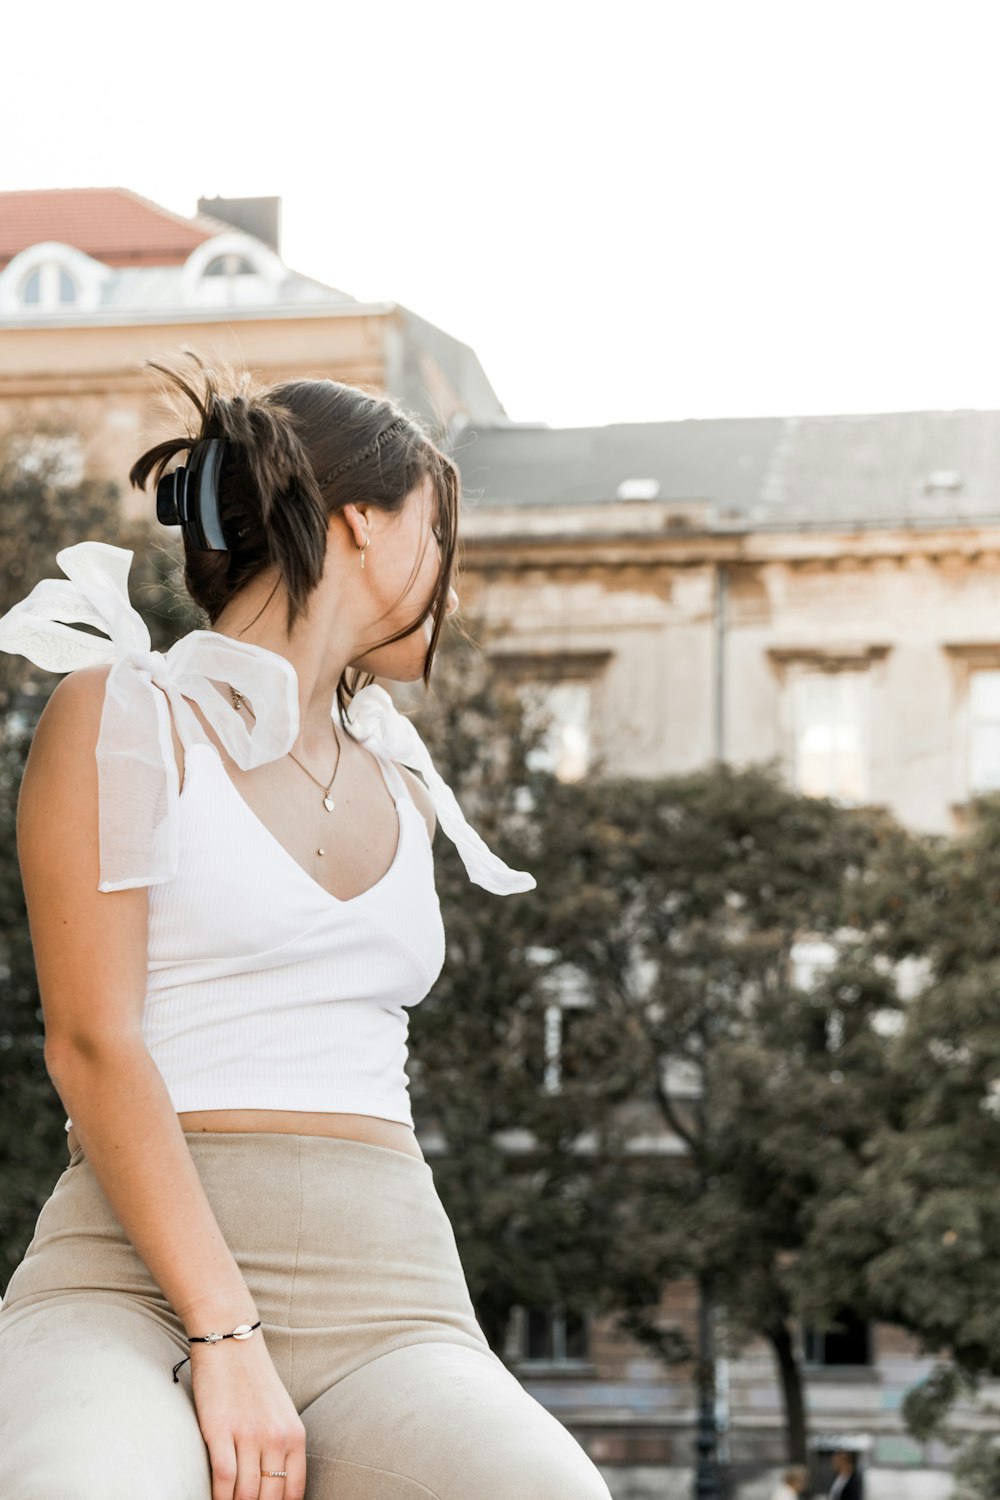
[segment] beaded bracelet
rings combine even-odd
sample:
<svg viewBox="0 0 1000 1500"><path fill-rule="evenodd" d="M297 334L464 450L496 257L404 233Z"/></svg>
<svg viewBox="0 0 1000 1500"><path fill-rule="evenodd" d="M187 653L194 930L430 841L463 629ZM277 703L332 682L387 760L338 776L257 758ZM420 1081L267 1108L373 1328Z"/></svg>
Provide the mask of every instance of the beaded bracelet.
<svg viewBox="0 0 1000 1500"><path fill-rule="evenodd" d="M252 1324L243 1323L239 1325L230 1333L213 1332L205 1336L188 1336L188 1343L203 1342L214 1344L226 1338L234 1338L240 1340L248 1339L256 1328L261 1326L260 1320ZM175 1383L180 1383L177 1372L185 1362L189 1360L190 1356L186 1356L173 1367L173 1379Z"/></svg>

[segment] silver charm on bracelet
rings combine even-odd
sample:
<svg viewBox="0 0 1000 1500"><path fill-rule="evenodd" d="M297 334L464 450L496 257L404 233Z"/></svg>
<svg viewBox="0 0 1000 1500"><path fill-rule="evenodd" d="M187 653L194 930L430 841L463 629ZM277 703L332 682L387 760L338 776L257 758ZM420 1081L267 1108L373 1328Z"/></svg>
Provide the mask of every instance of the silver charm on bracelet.
<svg viewBox="0 0 1000 1500"><path fill-rule="evenodd" d="M252 1324L242 1323L229 1333L213 1332L205 1336L188 1336L188 1343L203 1342L213 1345L227 1338L233 1338L239 1340L247 1340L255 1330L261 1326L261 1320ZM189 1360L190 1356L186 1356L173 1367L173 1381L178 1384L178 1376L177 1372L185 1362Z"/></svg>

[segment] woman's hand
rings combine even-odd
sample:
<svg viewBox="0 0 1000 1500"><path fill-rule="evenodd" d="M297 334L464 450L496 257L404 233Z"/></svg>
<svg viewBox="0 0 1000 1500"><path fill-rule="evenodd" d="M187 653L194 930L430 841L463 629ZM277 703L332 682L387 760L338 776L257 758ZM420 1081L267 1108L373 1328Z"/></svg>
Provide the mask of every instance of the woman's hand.
<svg viewBox="0 0 1000 1500"><path fill-rule="evenodd" d="M304 1500L306 1481L305 1428L277 1372L259 1330L248 1340L223 1340L213 1345L195 1344L190 1345L192 1392L200 1428L208 1449L212 1472L211 1500ZM262 1477L262 1471L287 1471L286 1478Z"/></svg>

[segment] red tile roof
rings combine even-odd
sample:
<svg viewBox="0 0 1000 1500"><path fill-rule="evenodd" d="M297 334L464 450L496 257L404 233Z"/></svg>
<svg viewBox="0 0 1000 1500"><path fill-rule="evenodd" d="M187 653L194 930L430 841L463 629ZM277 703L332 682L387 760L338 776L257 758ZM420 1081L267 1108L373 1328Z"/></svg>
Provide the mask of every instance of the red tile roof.
<svg viewBox="0 0 1000 1500"><path fill-rule="evenodd" d="M181 265L195 247L229 227L200 214L187 220L123 187L0 192L0 269L16 254L39 242L51 240L69 244L111 267Z"/></svg>

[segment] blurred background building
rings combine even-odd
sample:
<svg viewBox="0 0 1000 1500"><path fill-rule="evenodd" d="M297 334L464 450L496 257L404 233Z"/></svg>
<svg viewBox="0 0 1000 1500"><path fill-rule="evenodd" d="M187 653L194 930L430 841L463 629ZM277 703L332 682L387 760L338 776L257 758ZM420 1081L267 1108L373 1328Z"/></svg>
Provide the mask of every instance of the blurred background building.
<svg viewBox="0 0 1000 1500"><path fill-rule="evenodd" d="M104 473L122 485L124 515L148 514L148 501L128 491L127 471L135 457L160 433L164 415L152 404L152 385L140 362L192 345L211 358L243 360L264 381L319 374L375 390L390 390L444 439L456 417L502 423L504 411L476 356L467 346L396 303L366 303L287 268L280 256L280 199L200 199L197 214L186 220L122 188L0 193L0 422L29 430L39 422L75 428L78 438L65 444L65 463Z"/></svg>
<svg viewBox="0 0 1000 1500"><path fill-rule="evenodd" d="M563 717L561 755L579 772L595 757L637 774L687 771L719 756L737 765L777 758L793 784L807 792L885 804L914 829L956 831L971 793L1000 786L1000 414L974 411L747 420L706 420L559 430L485 426L457 445L466 492L476 496L465 532L472 578L482 577L496 609L514 621L510 651L565 686L553 692L553 709Z"/></svg>
<svg viewBox="0 0 1000 1500"><path fill-rule="evenodd" d="M799 790L888 806L911 828L957 832L971 795L1000 785L1000 411L968 411L667 422L566 429L510 421L472 349L395 302L367 304L286 267L280 255L279 199L204 199L186 220L122 188L0 194L0 422L32 442L56 443L68 469L103 473L120 484L125 515L149 514L150 499L128 491L127 468L164 424L140 361L191 344L207 355L238 358L264 380L320 374L392 394L420 416L460 465L464 487L462 600L494 623L489 644L511 674L547 702L554 724L544 756L568 780L607 768L634 776L687 772L720 757L738 765L774 758ZM527 1387L568 1424L601 1465L621 1465L621 1494L672 1494L663 1465L690 1465L695 1414L688 1371L672 1374L603 1323L553 1308L523 1309L511 1326L508 1356ZM897 1330L850 1321L838 1335L798 1329L813 1435L860 1447L900 1500L949 1494L941 1451L906 1437L898 1412L902 1395L930 1366ZM725 1449L733 1462L782 1462L781 1403L769 1352L763 1347L720 1369L719 1413ZM690 1288L673 1288L663 1311L690 1331L695 1313ZM569 994L546 1035L557 1067L561 1018L575 1000ZM807 985L825 954L803 950L799 978Z"/></svg>

